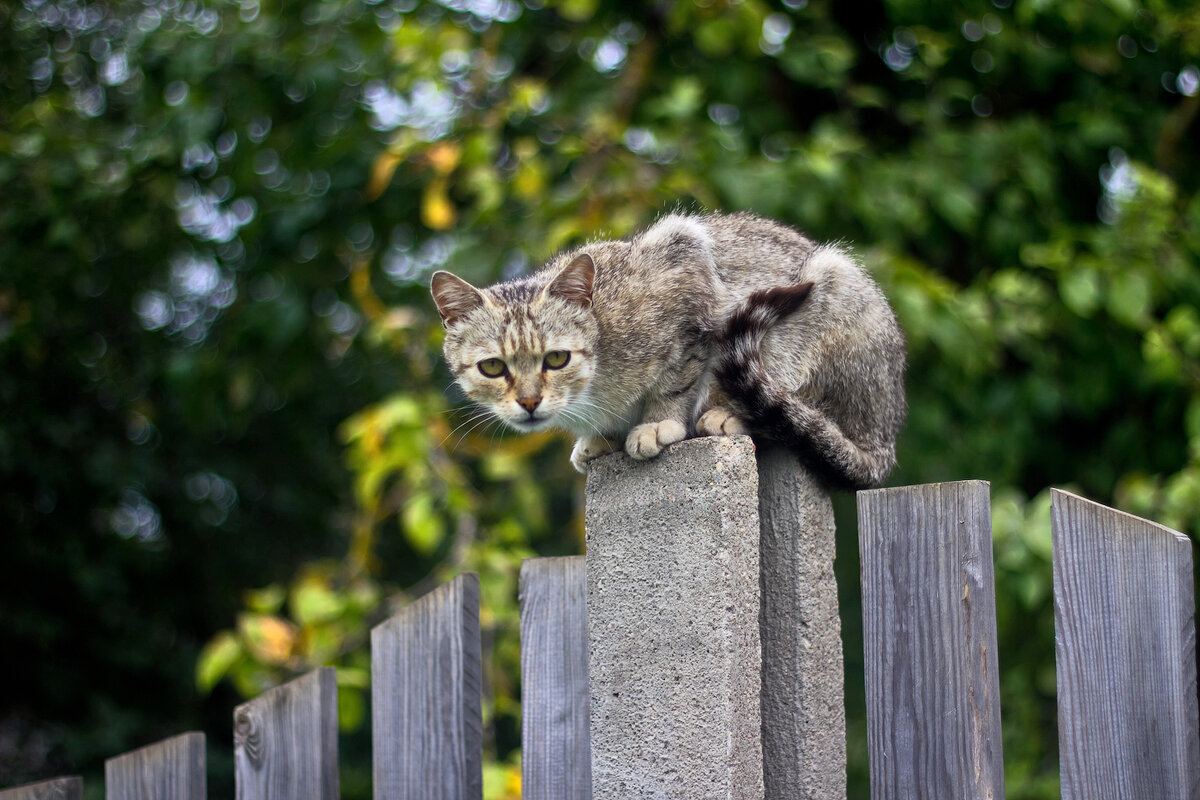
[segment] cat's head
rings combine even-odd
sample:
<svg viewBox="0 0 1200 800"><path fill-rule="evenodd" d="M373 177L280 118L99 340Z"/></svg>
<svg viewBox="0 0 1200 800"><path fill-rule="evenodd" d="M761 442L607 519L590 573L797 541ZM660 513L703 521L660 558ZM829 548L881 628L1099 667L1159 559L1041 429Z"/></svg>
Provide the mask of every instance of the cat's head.
<svg viewBox="0 0 1200 800"><path fill-rule="evenodd" d="M574 429L584 425L585 392L594 372L599 329L591 307L595 264L586 253L570 259L548 283L533 278L480 289L443 270L432 276L431 290L446 330L444 353L446 362L467 397L485 408L503 422L520 431L529 432L551 426Z"/></svg>

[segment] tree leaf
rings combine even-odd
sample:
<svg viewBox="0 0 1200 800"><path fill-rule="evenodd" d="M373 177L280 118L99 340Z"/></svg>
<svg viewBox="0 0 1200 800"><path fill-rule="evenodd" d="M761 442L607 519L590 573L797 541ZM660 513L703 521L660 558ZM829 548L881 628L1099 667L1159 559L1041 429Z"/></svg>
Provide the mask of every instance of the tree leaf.
<svg viewBox="0 0 1200 800"><path fill-rule="evenodd" d="M198 690L203 693L209 693L243 655L242 647L238 636L230 631L222 631L212 638L202 649L196 663L195 680Z"/></svg>

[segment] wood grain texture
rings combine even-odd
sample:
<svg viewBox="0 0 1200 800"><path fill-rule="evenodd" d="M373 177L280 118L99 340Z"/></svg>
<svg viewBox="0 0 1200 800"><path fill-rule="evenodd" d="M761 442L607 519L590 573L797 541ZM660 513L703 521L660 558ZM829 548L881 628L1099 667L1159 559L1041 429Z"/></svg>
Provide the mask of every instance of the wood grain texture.
<svg viewBox="0 0 1200 800"><path fill-rule="evenodd" d="M203 733L192 732L176 736L108 760L105 765L106 800L206 800L206 780L205 737Z"/></svg>
<svg viewBox="0 0 1200 800"><path fill-rule="evenodd" d="M762 678L762 730L765 795L768 800L843 800L846 796L846 746L843 665L837 586L834 574L835 528L832 505L828 495L793 453L769 443L760 443L757 452L759 486Z"/></svg>
<svg viewBox="0 0 1200 800"><path fill-rule="evenodd" d="M1057 490L1052 494L1052 524L1061 779L1063 800L1141 800L1200 800L1200 730L1198 713L1192 544L1186 537L1167 528Z"/></svg>
<svg viewBox="0 0 1200 800"><path fill-rule="evenodd" d="M372 630L372 706L374 745L374 797L378 800L481 800L482 791L481 649L479 625L479 580L475 573L463 573L409 606Z"/></svg>
<svg viewBox="0 0 1200 800"><path fill-rule="evenodd" d="M0 800L82 800L82 779L78 777L67 777L48 780L9 789L0 790Z"/></svg>
<svg viewBox="0 0 1200 800"><path fill-rule="evenodd" d="M336 669L322 667L235 708L234 721L236 797L240 800L338 800L340 794L338 771Z"/></svg>
<svg viewBox="0 0 1200 800"><path fill-rule="evenodd" d="M955 800L1003 798L1004 790L996 647L995 608L988 483L975 481L865 491L858 494L863 604L865 669L871 796L873 800L925 798Z"/></svg>
<svg viewBox="0 0 1200 800"><path fill-rule="evenodd" d="M522 564L520 576L522 699L522 796L524 800L592 800L589 719L587 612L587 580L584 556L571 557L526 559Z"/></svg>

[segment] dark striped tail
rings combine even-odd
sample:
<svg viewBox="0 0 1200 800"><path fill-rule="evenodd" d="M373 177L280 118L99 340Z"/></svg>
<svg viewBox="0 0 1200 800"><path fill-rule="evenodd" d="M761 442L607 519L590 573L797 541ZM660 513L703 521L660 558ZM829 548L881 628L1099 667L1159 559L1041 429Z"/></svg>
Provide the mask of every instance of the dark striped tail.
<svg viewBox="0 0 1200 800"><path fill-rule="evenodd" d="M894 456L884 453L872 454L847 438L840 428L820 411L779 390L762 361L760 346L764 335L777 323L800 308L813 290L813 282L793 286L773 288L752 293L727 317L724 328L716 332L714 342L717 354L714 376L736 415L745 423L754 435L779 442L796 453L810 470L829 487L840 489L863 488L881 483L894 461Z"/></svg>
<svg viewBox="0 0 1200 800"><path fill-rule="evenodd" d="M782 319L799 309L813 289L813 282L793 286L772 288L752 293L736 307L726 320L723 329L716 332L714 343L717 353L714 375L721 388L741 407L737 409L745 421L765 419L779 403L767 397L766 388L770 379L762 363L760 347L763 336Z"/></svg>
<svg viewBox="0 0 1200 800"><path fill-rule="evenodd" d="M752 293L735 309L727 320L725 329L717 335L718 345L736 348L739 342L752 343L755 352L763 335L781 319L798 310L813 289L814 283L808 282L793 286L773 288Z"/></svg>

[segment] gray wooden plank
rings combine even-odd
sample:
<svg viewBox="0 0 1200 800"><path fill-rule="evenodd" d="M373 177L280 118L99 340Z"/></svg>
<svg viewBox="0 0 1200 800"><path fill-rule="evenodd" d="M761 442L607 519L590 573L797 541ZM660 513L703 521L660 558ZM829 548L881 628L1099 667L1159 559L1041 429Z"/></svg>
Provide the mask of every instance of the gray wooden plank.
<svg viewBox="0 0 1200 800"><path fill-rule="evenodd" d="M835 553L835 522L830 498L792 452L765 442L758 445L761 586L762 704L762 731L765 789L768 800L843 800L846 796L846 746L843 662L837 587L833 569Z"/></svg>
<svg viewBox="0 0 1200 800"><path fill-rule="evenodd" d="M3 790L0 790L0 800L82 800L82 778L73 776L48 780Z"/></svg>
<svg viewBox="0 0 1200 800"><path fill-rule="evenodd" d="M191 732L164 740L107 760L105 766L106 800L206 800L206 788L205 735L199 732Z"/></svg>
<svg viewBox="0 0 1200 800"><path fill-rule="evenodd" d="M240 800L339 800L338 772L336 669L327 667L315 670L235 708L234 726L236 797Z"/></svg>
<svg viewBox="0 0 1200 800"><path fill-rule="evenodd" d="M1156 524L1055 489L1052 495L1053 562L1062 797L1066 800L1200 800L1200 724L1198 720L1192 544L1185 536Z"/></svg>
<svg viewBox="0 0 1200 800"><path fill-rule="evenodd" d="M972 481L865 491L858 494L859 533L861 554L866 690L871 797L875 799L944 798L958 800L1003 798L1004 790L997 666L994 586L989 509L989 484Z"/></svg>
<svg viewBox="0 0 1200 800"><path fill-rule="evenodd" d="M482 793L481 647L479 625L479 580L475 573L463 573L409 606L372 630L372 701L374 768L374 797L378 800L480 800Z"/></svg>
<svg viewBox="0 0 1200 800"><path fill-rule="evenodd" d="M522 563L520 577L522 696L522 797L526 800L592 800L589 712L586 567L584 556L527 559Z"/></svg>

